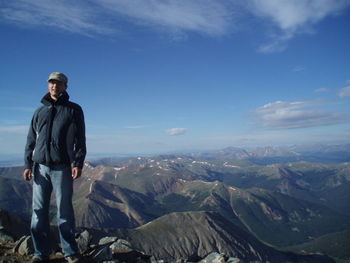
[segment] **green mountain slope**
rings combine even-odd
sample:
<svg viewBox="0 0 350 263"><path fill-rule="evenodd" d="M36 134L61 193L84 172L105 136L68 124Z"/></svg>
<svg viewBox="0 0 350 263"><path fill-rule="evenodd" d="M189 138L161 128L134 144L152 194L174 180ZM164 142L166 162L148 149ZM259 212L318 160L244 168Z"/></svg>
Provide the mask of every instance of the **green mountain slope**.
<svg viewBox="0 0 350 263"><path fill-rule="evenodd" d="M342 263L350 263L350 230L346 230L346 231L329 234L318 238L310 242L288 248L294 251L301 253L321 253L326 254L335 258L337 262Z"/></svg>

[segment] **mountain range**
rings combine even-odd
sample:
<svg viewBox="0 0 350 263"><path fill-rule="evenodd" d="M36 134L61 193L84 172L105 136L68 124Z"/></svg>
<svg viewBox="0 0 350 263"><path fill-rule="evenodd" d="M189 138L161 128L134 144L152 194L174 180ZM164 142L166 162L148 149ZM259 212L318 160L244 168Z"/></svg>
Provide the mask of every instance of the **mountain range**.
<svg viewBox="0 0 350 263"><path fill-rule="evenodd" d="M350 246L349 241L344 236L349 236L350 220L350 145L341 146L316 146L306 149L300 146L292 146L287 148L265 147L246 149L231 147L216 151L200 153L155 155L151 157L111 158L102 159L85 163L84 176L74 183L74 202L77 226L115 231L124 238L132 241L136 247L140 245L137 240L143 240L143 250L167 258L176 258L205 255L199 251L220 251L251 260L255 257L275 258L286 257L281 262L287 262L287 256L281 252L261 253L261 249L268 252L271 247L282 249L287 247L293 251L326 252L333 257L348 260L346 253L341 253L334 249L330 252L312 244L325 244L339 233L343 233L340 246ZM0 172L0 208L26 219L30 218L31 192L31 185L21 179L22 167L1 167ZM167 245L155 253L157 241ZM255 252L250 251L247 244L253 247ZM54 223L54 206L51 217ZM234 241L230 239L234 233ZM244 241L239 241L244 235ZM239 244L240 250L234 244ZM169 233L163 237L162 233ZM177 242L181 236L181 242ZM254 247L257 243L259 248Z"/></svg>

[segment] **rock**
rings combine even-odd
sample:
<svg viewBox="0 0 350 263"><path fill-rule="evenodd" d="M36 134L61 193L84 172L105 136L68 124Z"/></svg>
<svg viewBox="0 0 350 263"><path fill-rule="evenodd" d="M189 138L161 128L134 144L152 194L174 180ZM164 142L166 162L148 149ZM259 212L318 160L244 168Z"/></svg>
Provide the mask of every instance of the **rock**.
<svg viewBox="0 0 350 263"><path fill-rule="evenodd" d="M0 229L0 243L4 243L15 242L15 241L14 237L10 234L4 229Z"/></svg>
<svg viewBox="0 0 350 263"><path fill-rule="evenodd" d="M151 256L150 259L150 263L157 263L157 261L155 257L153 256Z"/></svg>
<svg viewBox="0 0 350 263"><path fill-rule="evenodd" d="M231 257L225 262L228 263L243 263L239 258Z"/></svg>
<svg viewBox="0 0 350 263"><path fill-rule="evenodd" d="M92 262L100 262L109 261L113 260L113 256L111 251L109 247L110 246L103 246L99 247L94 250L89 254L89 258L90 258Z"/></svg>
<svg viewBox="0 0 350 263"><path fill-rule="evenodd" d="M55 256L60 257L64 257L64 256L63 252L59 251L60 252L56 252L55 255Z"/></svg>
<svg viewBox="0 0 350 263"><path fill-rule="evenodd" d="M84 231L80 233L76 239L77 244L80 252L82 254L88 251L89 250L89 246L92 239L92 235L86 230L84 230Z"/></svg>
<svg viewBox="0 0 350 263"><path fill-rule="evenodd" d="M205 257L205 258L200 261L200 263L225 263L225 258L223 254L220 254L216 252L212 252L214 253L211 253Z"/></svg>
<svg viewBox="0 0 350 263"><path fill-rule="evenodd" d="M104 245L110 243L116 242L118 239L118 237L103 237L101 240L100 238L99 245Z"/></svg>
<svg viewBox="0 0 350 263"><path fill-rule="evenodd" d="M19 246L18 251L19 254L23 256L24 255L30 255L34 253L34 250L31 236L27 236L21 243Z"/></svg>
<svg viewBox="0 0 350 263"><path fill-rule="evenodd" d="M22 236L19 240L16 241L15 245L12 250L13 253L18 253L19 248L22 243L26 238L26 236Z"/></svg>
<svg viewBox="0 0 350 263"><path fill-rule="evenodd" d="M120 239L113 243L109 246L112 252L112 254L123 253L129 253L133 251L129 242L125 240L121 239Z"/></svg>

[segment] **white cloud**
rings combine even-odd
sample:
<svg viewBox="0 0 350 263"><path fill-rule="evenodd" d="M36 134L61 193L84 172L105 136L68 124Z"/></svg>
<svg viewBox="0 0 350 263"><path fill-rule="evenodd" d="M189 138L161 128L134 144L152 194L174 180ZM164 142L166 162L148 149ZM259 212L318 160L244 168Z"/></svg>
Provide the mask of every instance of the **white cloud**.
<svg viewBox="0 0 350 263"><path fill-rule="evenodd" d="M278 129L289 129L331 125L348 122L350 122L350 116L343 112L331 111L326 111L314 108L318 106L321 106L319 102L301 101L289 102L277 101L275 102L266 104L259 108L251 112L254 121L263 128Z"/></svg>
<svg viewBox="0 0 350 263"><path fill-rule="evenodd" d="M165 132L169 135L173 136L180 135L184 134L187 130L187 128L170 128L172 129L167 129Z"/></svg>
<svg viewBox="0 0 350 263"><path fill-rule="evenodd" d="M96 11L90 5L84 4L87 2L81 1L53 0L48 1L44 0L18 0L14 1L7 1L0 10L0 18L17 24L21 26L42 26L61 29L62 30L85 35L102 34L106 34L114 31L110 28L101 24L97 18L96 20L97 15Z"/></svg>
<svg viewBox="0 0 350 263"><path fill-rule="evenodd" d="M316 93L321 93L326 92L329 90L326 88L320 88L313 91Z"/></svg>
<svg viewBox="0 0 350 263"><path fill-rule="evenodd" d="M349 97L350 97L350 86L348 86L343 88L338 92L338 96L342 98Z"/></svg>
<svg viewBox="0 0 350 263"><path fill-rule="evenodd" d="M265 1L257 0L249 0L247 3L253 13L259 17L270 20L273 24L279 28L280 33L274 35L268 44L264 45L260 48L260 51L265 53L270 52L283 51L286 47L286 42L298 33L303 33L309 30L314 25L319 22L327 16L336 15L350 4L350 0L263 0Z"/></svg>
<svg viewBox="0 0 350 263"><path fill-rule="evenodd" d="M123 22L127 21L131 24L152 28L152 30L165 32L181 36L189 32L194 32L211 36L222 36L227 35L240 28L246 28L245 22L250 20L244 20L247 14L261 18L263 22L268 20L275 30L268 43L260 47L260 51L265 53L283 51L287 46L287 42L299 33L305 33L316 24L326 17L338 14L350 5L350 0L228 0L101 0L97 1L87 0L78 0L74 1L62 0L18 0L3 2L0 11L0 20L10 21L22 26L35 26L57 28L62 30L85 35L112 34L123 30Z"/></svg>
<svg viewBox="0 0 350 263"><path fill-rule="evenodd" d="M147 1L143 0L120 0L116 1L112 0L101 0L100 2L103 7L116 13L115 14L129 17L134 23L138 23L158 28L169 29L175 31L193 31L210 35L221 35L227 32L230 27L230 23L232 18L229 10L224 2L219 0L179 0L175 1L167 0L168 1L160 0Z"/></svg>

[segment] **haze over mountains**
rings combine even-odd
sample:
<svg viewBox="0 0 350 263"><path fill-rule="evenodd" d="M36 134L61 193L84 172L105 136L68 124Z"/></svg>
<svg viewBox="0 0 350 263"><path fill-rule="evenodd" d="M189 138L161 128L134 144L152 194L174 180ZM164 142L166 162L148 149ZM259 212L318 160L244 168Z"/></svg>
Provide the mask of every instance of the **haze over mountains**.
<svg viewBox="0 0 350 263"><path fill-rule="evenodd" d="M78 226L117 232L121 236L147 252L152 251L157 257L166 259L187 258L194 255L201 257L213 250L234 255L246 260L259 260L263 262L287 262L288 257L291 262L315 262L310 259L299 260L271 248L284 248L293 246L295 251L300 251L301 244L308 243L308 252L323 252L317 245L310 249L312 242L322 240L323 244L329 240L342 236L342 240L348 240L350 225L350 161L350 145L338 145L336 146L314 146L310 148L295 146L287 148L267 147L248 149L230 147L222 150L203 153L173 154L118 159L110 158L87 162L84 168L84 176L75 183L75 191L74 202ZM22 167L2 167L0 171L0 208L26 219L30 217L31 186L21 179ZM350 260L340 243L338 250L326 251L329 255L342 260Z"/></svg>

